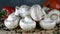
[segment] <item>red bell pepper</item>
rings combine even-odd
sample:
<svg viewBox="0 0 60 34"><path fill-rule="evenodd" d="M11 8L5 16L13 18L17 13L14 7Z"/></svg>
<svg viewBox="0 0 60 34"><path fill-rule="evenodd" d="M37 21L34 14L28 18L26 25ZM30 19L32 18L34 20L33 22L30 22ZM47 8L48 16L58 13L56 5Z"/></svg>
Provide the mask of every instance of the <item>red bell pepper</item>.
<svg viewBox="0 0 60 34"><path fill-rule="evenodd" d="M6 19L11 13L15 11L15 8L14 7L4 6L1 11L2 17Z"/></svg>

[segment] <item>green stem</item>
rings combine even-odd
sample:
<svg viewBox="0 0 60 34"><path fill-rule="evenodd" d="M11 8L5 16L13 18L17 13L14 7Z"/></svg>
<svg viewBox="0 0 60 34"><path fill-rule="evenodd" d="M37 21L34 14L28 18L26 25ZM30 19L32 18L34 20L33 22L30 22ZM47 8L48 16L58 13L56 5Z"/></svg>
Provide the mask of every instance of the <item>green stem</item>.
<svg viewBox="0 0 60 34"><path fill-rule="evenodd" d="M1 10L0 14L3 16L6 16L6 11L5 10Z"/></svg>

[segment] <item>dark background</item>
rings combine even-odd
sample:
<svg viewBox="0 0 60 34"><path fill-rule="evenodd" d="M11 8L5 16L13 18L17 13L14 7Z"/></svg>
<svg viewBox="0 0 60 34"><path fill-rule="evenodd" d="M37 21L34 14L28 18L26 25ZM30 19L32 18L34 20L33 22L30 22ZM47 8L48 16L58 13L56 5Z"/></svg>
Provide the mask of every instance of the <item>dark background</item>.
<svg viewBox="0 0 60 34"><path fill-rule="evenodd" d="M26 5L32 6L34 4L38 4L42 5L42 3L46 0L0 0L0 10L1 10L3 6L9 6L13 7L17 6Z"/></svg>

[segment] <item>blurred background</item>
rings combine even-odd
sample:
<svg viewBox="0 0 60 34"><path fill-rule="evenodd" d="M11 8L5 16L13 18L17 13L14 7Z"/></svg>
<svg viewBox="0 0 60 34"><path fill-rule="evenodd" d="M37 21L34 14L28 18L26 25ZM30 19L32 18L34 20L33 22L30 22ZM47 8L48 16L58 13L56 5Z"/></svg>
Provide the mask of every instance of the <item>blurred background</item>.
<svg viewBox="0 0 60 34"><path fill-rule="evenodd" d="M1 10L3 6L9 6L13 7L17 6L26 5L32 6L34 4L40 4L42 7L42 3L46 0L0 0L0 10Z"/></svg>

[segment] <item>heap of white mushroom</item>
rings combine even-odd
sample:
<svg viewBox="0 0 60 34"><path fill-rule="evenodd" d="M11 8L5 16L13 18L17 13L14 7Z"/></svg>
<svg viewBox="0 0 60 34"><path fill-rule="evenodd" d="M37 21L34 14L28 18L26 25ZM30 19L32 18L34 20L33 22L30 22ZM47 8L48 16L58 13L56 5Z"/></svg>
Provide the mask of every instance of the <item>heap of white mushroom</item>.
<svg viewBox="0 0 60 34"><path fill-rule="evenodd" d="M36 21L40 21L39 24L43 29L53 29L56 25L56 24L60 22L60 18L59 15L60 17L60 12L58 10L54 9L48 12L50 13L46 14L46 10L47 11L51 9L46 7L41 8L41 6L37 4L35 5L32 6L32 7L25 5L20 6L22 7L16 7L15 13L14 11L11 15L10 13L9 17L4 21L5 26L9 29L13 29L17 27L19 25L23 30L27 31L34 30L36 26ZM20 18L21 17L23 18ZM20 20L20 21L19 22L19 20ZM19 23L19 24L18 25L18 23Z"/></svg>

